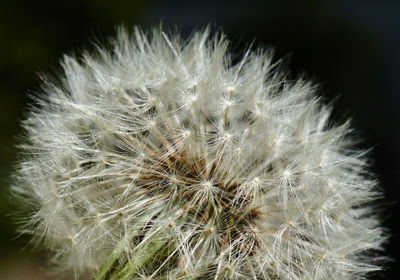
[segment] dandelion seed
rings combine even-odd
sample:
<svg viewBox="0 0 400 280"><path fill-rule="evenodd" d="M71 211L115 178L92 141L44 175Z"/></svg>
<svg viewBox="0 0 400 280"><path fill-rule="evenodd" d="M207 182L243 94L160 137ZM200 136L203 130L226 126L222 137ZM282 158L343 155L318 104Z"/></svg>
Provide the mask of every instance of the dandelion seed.
<svg viewBox="0 0 400 280"><path fill-rule="evenodd" d="M16 172L13 192L30 212L22 230L31 233L35 244L47 248L61 271L73 271L77 279L90 273L96 280L111 279L362 279L368 272L380 269L374 258L367 257L374 250L379 250L386 237L369 203L381 195L376 189L376 182L369 172L364 151L354 151L348 123L336 126L329 124L330 108L322 104L315 93L315 86L303 80L286 81L268 52L248 52L238 64L232 64L226 41L221 34L211 38L208 30L196 33L186 42L177 35L169 36L157 29L148 36L136 28L132 37L121 28L110 51L100 48L96 55L86 54L79 60L66 56L63 61L64 74L58 83L44 82L42 96L37 97L38 106L34 107L23 124L26 131L26 140L22 147L25 155Z"/></svg>

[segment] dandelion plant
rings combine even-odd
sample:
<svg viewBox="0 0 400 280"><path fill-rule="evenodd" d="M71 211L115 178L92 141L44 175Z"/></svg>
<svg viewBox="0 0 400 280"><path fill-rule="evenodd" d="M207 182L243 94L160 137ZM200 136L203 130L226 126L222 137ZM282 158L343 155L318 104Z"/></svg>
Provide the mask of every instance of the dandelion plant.
<svg viewBox="0 0 400 280"><path fill-rule="evenodd" d="M137 28L131 33L120 27L118 34L108 47L98 47L95 53L85 53L80 57L65 56L62 62L63 74L56 80L44 79L42 89L23 124L25 137L21 145L21 159L16 170L12 191L26 210L20 231L31 235L33 244L48 251L49 259L61 274L73 271L76 280L87 274L94 280L163 279L241 279L326 280L365 279L369 272L381 269L376 260L385 238L373 207L374 201L380 196L374 176L370 173L365 152L355 149L349 122L334 124L330 118L331 107L324 104L317 95L317 86L303 79L289 80L269 51L249 50L234 64L224 34L210 35L209 29L195 33L186 41L176 34L168 35L159 28L147 33Z"/></svg>

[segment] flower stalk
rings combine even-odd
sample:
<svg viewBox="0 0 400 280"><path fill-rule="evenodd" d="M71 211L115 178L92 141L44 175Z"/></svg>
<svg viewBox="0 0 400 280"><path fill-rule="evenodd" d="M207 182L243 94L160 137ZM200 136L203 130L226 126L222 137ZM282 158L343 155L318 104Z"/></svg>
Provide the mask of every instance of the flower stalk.
<svg viewBox="0 0 400 280"><path fill-rule="evenodd" d="M167 241L161 232L153 232L146 236L145 236L143 241L135 248L132 255L127 264L120 269L116 271L110 276L109 280L129 280L135 273L139 272L142 267L161 250L162 247L166 245Z"/></svg>

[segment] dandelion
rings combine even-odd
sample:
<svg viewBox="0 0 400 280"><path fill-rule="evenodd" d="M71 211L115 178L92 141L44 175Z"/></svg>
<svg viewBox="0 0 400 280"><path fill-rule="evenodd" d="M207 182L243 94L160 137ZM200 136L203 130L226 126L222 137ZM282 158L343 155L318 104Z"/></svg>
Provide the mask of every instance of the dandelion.
<svg viewBox="0 0 400 280"><path fill-rule="evenodd" d="M47 248L52 261L62 272L73 271L77 280L88 274L96 280L144 279L364 279L368 272L380 269L372 252L379 250L386 237L370 203L381 195L376 189L376 181L369 172L365 152L353 149L354 141L349 136L350 124L333 125L330 121L330 107L323 104L316 95L316 86L302 79L290 81L273 61L271 52L248 50L239 62L233 64L226 40L222 34L210 37L209 30L196 33L187 41L156 29L149 35L135 28L133 36L121 27L109 50L100 47L94 55L85 53L79 60L65 55L62 63L64 76L54 83L45 79L43 89L23 126L26 132L22 156L12 189L27 210L21 231L33 235L33 244Z"/></svg>

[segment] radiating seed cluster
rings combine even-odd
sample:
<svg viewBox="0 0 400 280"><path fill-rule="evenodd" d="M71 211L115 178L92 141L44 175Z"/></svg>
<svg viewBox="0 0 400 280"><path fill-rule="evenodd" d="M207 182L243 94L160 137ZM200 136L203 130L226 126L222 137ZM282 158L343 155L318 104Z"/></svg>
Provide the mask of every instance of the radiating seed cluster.
<svg viewBox="0 0 400 280"><path fill-rule="evenodd" d="M370 255L371 250L379 249L385 237L369 203L379 195L375 190L375 182L368 173L364 153L352 149L348 123L336 126L329 124L330 108L322 104L315 95L315 87L305 80L289 81L279 69L279 63L273 65L270 52L248 51L239 62L233 64L224 37L220 34L211 39L208 31L196 33L185 42L176 35L169 36L158 29L147 35L136 29L132 36L121 28L110 51L100 47L95 55L86 54L79 60L66 56L63 61L64 76L57 82L45 81L43 93L24 124L27 136L23 145L24 157L19 166L13 190L30 212L24 222L23 231L33 235L34 242L52 252L53 260L63 271L74 271L77 279L84 274L96 275L117 251L103 279L199 279L361 279L370 271L378 269Z"/></svg>

